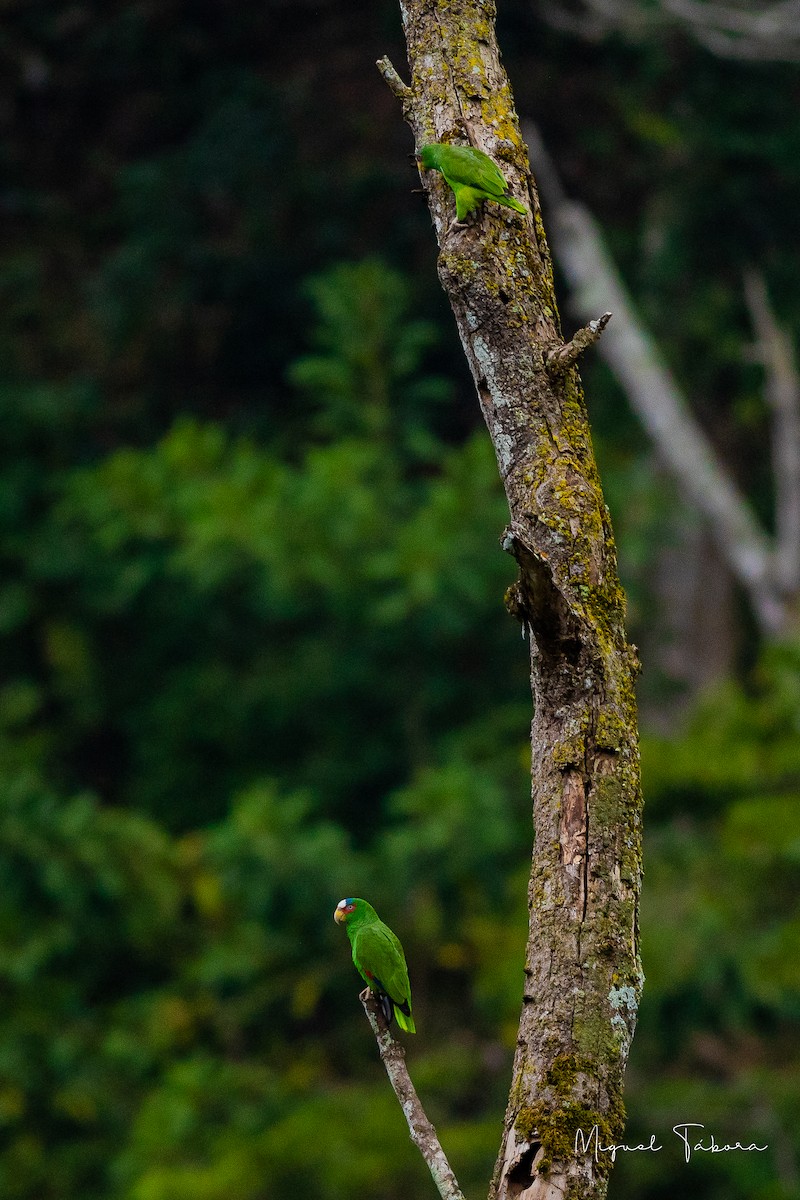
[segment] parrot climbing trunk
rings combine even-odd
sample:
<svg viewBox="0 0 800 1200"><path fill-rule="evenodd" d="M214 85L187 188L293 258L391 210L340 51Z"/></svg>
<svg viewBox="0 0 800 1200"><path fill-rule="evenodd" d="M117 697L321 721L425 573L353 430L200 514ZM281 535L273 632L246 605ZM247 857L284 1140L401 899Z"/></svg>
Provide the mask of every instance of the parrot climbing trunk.
<svg viewBox="0 0 800 1200"><path fill-rule="evenodd" d="M456 220L460 223L484 201L488 200L523 214L527 214L527 208L511 195L509 185L497 165L488 155L470 146L461 146L442 143L432 143L422 147L419 158L423 169L439 171L453 191L456 203Z"/></svg>

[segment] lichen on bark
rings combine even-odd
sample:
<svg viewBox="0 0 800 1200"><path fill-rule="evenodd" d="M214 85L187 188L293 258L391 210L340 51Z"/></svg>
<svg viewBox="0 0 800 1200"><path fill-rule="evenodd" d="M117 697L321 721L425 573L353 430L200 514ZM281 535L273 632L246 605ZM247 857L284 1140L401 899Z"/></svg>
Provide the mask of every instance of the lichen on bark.
<svg viewBox="0 0 800 1200"><path fill-rule="evenodd" d="M519 580L506 594L506 606L529 631L534 712L531 729L534 848L529 888L530 927L524 970L523 1003L503 1138L491 1191L493 1200L603 1197L608 1171L587 1153L575 1154L575 1129L597 1124L605 1144L620 1140L624 1122L623 1079L642 981L638 950L638 902L641 873L641 800L634 686L639 663L624 634L624 602L610 521L596 467L580 379L561 338L550 258L534 183L494 33L494 5L483 0L400 0L412 76L409 88L386 63L381 69L403 105L418 150L428 141L456 141L478 147L500 163L514 193L530 207L526 217L487 202L464 228L452 227L453 195L437 172L423 176L440 249L437 271L451 303L509 503L510 523L501 540L519 565Z"/></svg>

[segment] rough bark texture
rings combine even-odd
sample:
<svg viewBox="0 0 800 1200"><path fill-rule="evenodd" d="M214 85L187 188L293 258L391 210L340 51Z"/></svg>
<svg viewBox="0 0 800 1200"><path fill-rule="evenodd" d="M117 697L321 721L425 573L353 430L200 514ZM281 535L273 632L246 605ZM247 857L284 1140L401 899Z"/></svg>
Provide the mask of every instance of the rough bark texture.
<svg viewBox="0 0 800 1200"><path fill-rule="evenodd" d="M450 300L495 450L512 517L502 543L517 559L521 577L507 594L507 606L530 630L532 685L535 707L532 731L535 845L530 883L530 924L523 1003L505 1130L491 1194L497 1200L603 1196L609 1163L575 1151L575 1132L598 1126L602 1144L620 1140L623 1127L622 1083L642 981L638 952L637 909L640 878L640 795L634 685L638 660L624 638L624 600L617 574L614 543L592 451L584 403L577 369L547 370L562 344L553 290L551 263L508 81L500 61L494 33L494 5L483 0L403 0L401 4L412 75L410 89L386 60L380 66L414 133L417 149L431 140L472 143L500 163L515 195L531 208L528 218L486 203L464 228L452 227L453 195L437 172L423 175L440 247L439 276Z"/></svg>

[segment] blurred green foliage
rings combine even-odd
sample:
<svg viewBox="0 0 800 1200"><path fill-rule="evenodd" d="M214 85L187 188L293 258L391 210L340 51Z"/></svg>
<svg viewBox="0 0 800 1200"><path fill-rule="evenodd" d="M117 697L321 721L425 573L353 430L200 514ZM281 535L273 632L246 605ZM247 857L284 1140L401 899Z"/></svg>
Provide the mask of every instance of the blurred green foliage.
<svg viewBox="0 0 800 1200"><path fill-rule="evenodd" d="M0 128L4 166L0 338L0 648L0 1194L12 1200L286 1200L302 1192L327 1200L407 1200L432 1193L362 1019L347 943L329 918L342 894L366 894L404 938L421 1032L409 1049L413 1074L467 1193L484 1189L499 1138L519 1009L530 847L527 650L501 604L513 567L497 546L506 504L438 283L426 213L412 197L397 106L371 67L378 51L403 61L393 4L145 4L76 4L10 5L1 53L8 71ZM611 1193L655 1200L690 1188L696 1197L781 1200L797 1195L800 795L800 664L796 647L775 647L697 707L678 736L643 741L650 838L642 923L647 984L628 1088L631 1139L697 1119L722 1136L770 1142L770 1153L682 1165L678 1152L619 1161ZM798 317L796 274L783 250L795 230L797 107L780 103L791 72L714 61L689 44L583 46L540 26L526 4L502 7L500 36L521 109L539 118L569 185L600 214L642 307L666 332L666 350L755 504L769 517L759 380L741 348L749 335L734 276L759 255L783 316ZM632 605L634 641L647 634L654 541L664 536L670 496L608 376L587 364L588 398Z"/></svg>

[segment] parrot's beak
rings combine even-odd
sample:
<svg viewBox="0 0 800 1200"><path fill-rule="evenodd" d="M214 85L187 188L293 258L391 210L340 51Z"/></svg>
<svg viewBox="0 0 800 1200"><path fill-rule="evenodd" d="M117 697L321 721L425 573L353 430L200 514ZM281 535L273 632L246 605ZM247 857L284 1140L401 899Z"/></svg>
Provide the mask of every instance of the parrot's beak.
<svg viewBox="0 0 800 1200"><path fill-rule="evenodd" d="M334 911L333 917L336 923L341 923L345 921L345 916L343 910L337 907Z"/></svg>

